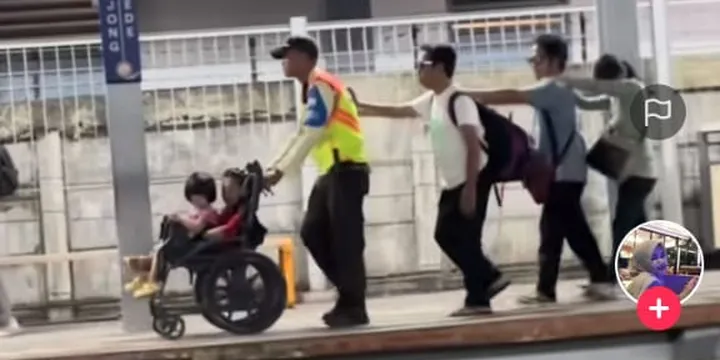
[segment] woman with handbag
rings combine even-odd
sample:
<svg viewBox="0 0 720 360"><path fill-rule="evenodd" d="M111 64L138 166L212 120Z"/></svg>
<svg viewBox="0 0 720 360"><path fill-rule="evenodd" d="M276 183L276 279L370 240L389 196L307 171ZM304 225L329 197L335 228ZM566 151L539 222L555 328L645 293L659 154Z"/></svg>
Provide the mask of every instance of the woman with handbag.
<svg viewBox="0 0 720 360"><path fill-rule="evenodd" d="M644 91L645 85L639 80L635 71L630 64L606 53L595 63L593 79L561 77L559 81L570 87L600 96L589 98L578 95L577 100L578 106L584 110L608 110L612 117L609 128L590 150L587 159L588 165L618 183L618 194L612 226L613 242L613 256L627 233L637 226L647 221L645 202L655 186L656 176L651 146L647 141L645 134L638 130L632 121L632 103L636 96ZM610 271L616 276L614 266L609 266Z"/></svg>

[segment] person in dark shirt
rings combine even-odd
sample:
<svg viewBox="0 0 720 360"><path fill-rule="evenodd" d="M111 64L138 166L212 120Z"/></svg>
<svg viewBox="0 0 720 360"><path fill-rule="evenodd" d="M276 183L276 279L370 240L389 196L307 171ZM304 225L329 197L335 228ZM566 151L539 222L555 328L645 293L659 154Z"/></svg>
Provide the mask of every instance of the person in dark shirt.
<svg viewBox="0 0 720 360"><path fill-rule="evenodd" d="M218 217L218 226L206 232L205 237L211 239L220 239L227 240L232 239L239 235L240 233L244 215L244 209L249 195L244 185L247 176L246 172L238 168L229 168L223 173L222 182L222 198L225 204Z"/></svg>

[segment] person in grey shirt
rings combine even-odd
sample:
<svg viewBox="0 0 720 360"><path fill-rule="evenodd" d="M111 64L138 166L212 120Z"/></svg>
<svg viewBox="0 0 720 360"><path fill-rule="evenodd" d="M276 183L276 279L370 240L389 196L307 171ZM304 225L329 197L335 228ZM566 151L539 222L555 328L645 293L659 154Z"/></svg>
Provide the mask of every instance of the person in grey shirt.
<svg viewBox="0 0 720 360"><path fill-rule="evenodd" d="M646 137L637 130L633 123L631 108L634 100L643 90L645 85L638 79L635 71L630 64L624 63L614 56L607 54L600 57L594 67L594 79L561 77L557 80L570 87L587 92L591 95L602 95L592 97L578 96L578 106L584 110L609 110L612 117L609 128L604 136L612 137L614 142L629 151L630 156L618 179L618 194L612 226L613 244L613 254L615 254L624 237L637 226L647 221L645 203L655 186L657 177L651 146ZM615 277L615 268L610 266L611 276Z"/></svg>
<svg viewBox="0 0 720 360"><path fill-rule="evenodd" d="M557 83L555 79L565 71L568 54L567 43L557 35L544 34L535 39L534 54L529 60L538 82L530 88L487 91L468 91L477 101L490 105L529 104L536 110L536 125L539 131L539 151L556 164L556 175L543 208L540 221L539 278L535 292L519 299L522 304L548 303L556 301L556 288L564 238L568 241L569 246L580 259L589 273L591 284L586 289L585 295L591 299L602 300L612 298L613 290L611 279L581 205L581 197L587 181L586 146L583 138L577 131L576 97L573 91Z"/></svg>

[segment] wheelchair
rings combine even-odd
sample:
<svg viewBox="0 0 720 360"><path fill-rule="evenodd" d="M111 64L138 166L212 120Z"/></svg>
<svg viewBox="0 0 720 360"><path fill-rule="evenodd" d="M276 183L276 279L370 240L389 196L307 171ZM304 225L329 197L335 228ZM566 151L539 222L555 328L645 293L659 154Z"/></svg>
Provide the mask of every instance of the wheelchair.
<svg viewBox="0 0 720 360"><path fill-rule="evenodd" d="M173 340L181 338L185 333L185 323L182 316L199 312L206 321L218 328L234 334L243 335L263 332L270 327L280 318L286 306L287 297L285 280L279 268L273 260L254 250L263 241L267 231L257 219L256 214L263 189L263 169L256 160L244 167L248 175L243 185L248 189L249 199L245 209L241 233L231 241L202 240L195 242L190 251L173 259L160 255L158 265L158 279L165 284L170 271L177 268L184 268L189 272L195 303L194 307L170 305L163 288L149 300L153 330L163 338ZM173 236L165 227L161 232L161 239L172 241ZM234 316L240 313L240 317Z"/></svg>

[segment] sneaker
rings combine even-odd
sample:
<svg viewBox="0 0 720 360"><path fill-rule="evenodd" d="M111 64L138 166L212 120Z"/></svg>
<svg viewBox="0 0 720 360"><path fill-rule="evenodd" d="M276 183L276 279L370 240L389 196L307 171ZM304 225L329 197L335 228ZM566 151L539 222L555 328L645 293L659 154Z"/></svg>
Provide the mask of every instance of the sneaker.
<svg viewBox="0 0 720 360"><path fill-rule="evenodd" d="M138 276L133 279L133 280L129 282L124 285L124 288L126 292L131 292L131 293L136 291L142 287L144 282L142 278Z"/></svg>
<svg viewBox="0 0 720 360"><path fill-rule="evenodd" d="M518 303L525 305L533 305L552 304L557 302L556 298L548 296L539 292L534 293L529 295L522 296L518 299Z"/></svg>
<svg viewBox="0 0 720 360"><path fill-rule="evenodd" d="M465 306L453 312L448 316L453 317L468 317L477 316L488 315L492 314L491 306Z"/></svg>
<svg viewBox="0 0 720 360"><path fill-rule="evenodd" d="M594 301L610 301L616 299L615 288L614 284L610 283L592 283L587 286L584 291L583 296L588 299Z"/></svg>
<svg viewBox="0 0 720 360"><path fill-rule="evenodd" d="M497 277L495 281L492 282L487 291L489 299L492 299L507 288L511 284L511 280L502 274Z"/></svg>
<svg viewBox="0 0 720 360"><path fill-rule="evenodd" d="M21 328L16 318L12 317L8 320L8 324L3 327L0 327L0 337L8 337L16 334L20 332Z"/></svg>
<svg viewBox="0 0 720 360"><path fill-rule="evenodd" d="M133 296L136 298L142 298L149 297L156 294L156 293L160 291L160 287L157 283L153 282L144 282L141 287L134 291Z"/></svg>

